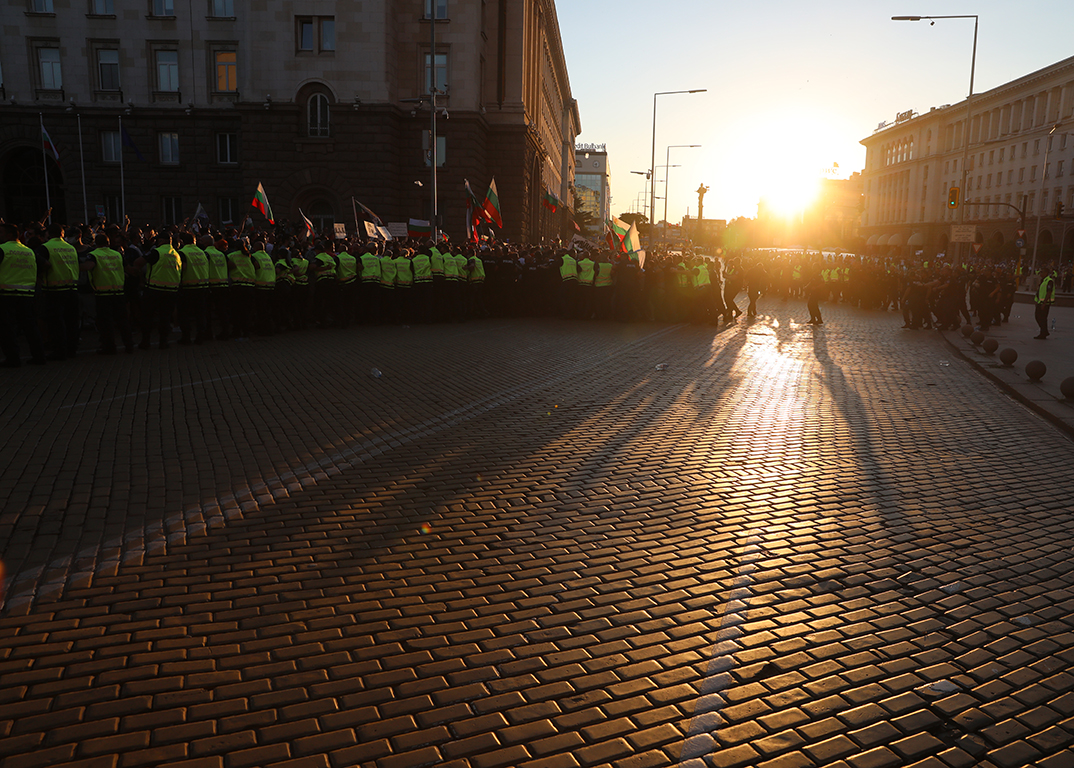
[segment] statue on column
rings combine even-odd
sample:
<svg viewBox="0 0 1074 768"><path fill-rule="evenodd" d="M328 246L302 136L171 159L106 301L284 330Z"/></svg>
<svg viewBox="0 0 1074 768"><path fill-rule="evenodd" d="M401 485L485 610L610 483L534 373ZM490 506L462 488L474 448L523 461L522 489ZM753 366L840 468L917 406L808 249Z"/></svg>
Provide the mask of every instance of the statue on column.
<svg viewBox="0 0 1074 768"><path fill-rule="evenodd" d="M704 196L709 189L708 187L701 183L697 191L698 197L698 220L699 222L703 220L703 202Z"/></svg>

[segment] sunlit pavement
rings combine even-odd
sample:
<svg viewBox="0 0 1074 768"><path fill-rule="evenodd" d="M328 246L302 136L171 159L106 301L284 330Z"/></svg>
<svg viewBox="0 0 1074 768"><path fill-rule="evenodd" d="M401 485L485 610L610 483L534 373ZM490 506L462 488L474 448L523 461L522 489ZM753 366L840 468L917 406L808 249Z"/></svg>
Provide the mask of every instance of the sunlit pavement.
<svg viewBox="0 0 1074 768"><path fill-rule="evenodd" d="M901 316L825 305L826 325L813 330L803 304L761 300L762 318L717 332L705 327L502 320L451 326L330 331L107 358L3 372L0 544L8 578L0 632L0 756L3 766L420 766L848 766L853 767L1074 766L1074 578L1070 440L958 358L939 334L900 332Z"/></svg>

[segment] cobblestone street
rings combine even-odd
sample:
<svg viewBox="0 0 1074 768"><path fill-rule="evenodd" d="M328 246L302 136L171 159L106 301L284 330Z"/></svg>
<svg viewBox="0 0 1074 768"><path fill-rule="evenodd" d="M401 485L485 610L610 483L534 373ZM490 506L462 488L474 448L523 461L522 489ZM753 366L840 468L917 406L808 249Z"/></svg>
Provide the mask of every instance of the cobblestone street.
<svg viewBox="0 0 1074 768"><path fill-rule="evenodd" d="M760 301L761 318L726 328L501 319L459 325L324 331L76 361L1 373L0 556L7 575L0 625L0 766L91 766L468 768L606 766L926 768L1074 767L1074 526L1071 439L1012 400L957 356L938 333L900 331L902 316L825 305L825 326L811 327L803 302Z"/></svg>

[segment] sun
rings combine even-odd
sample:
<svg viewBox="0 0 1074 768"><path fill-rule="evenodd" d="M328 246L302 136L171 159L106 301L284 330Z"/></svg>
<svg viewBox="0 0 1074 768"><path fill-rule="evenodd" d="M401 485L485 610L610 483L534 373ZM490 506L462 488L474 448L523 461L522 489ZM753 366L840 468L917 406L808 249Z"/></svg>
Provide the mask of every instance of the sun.
<svg viewBox="0 0 1074 768"><path fill-rule="evenodd" d="M788 173L782 178L773 178L763 197L763 203L774 215L784 218L790 218L801 214L814 203L819 194L820 182L819 170L799 169L795 172Z"/></svg>

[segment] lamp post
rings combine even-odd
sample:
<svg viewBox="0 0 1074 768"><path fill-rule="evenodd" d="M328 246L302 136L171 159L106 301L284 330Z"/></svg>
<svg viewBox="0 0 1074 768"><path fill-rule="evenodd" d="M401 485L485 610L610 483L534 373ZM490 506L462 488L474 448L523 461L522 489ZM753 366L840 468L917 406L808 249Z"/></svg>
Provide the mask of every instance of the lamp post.
<svg viewBox="0 0 1074 768"><path fill-rule="evenodd" d="M657 109L657 98L662 95L687 94L702 93L707 91L707 89L694 89L688 90L654 93L653 106L653 119L651 156L650 169L655 169L655 164L656 129ZM649 209L652 216L655 211L655 185L651 185L650 190L650 204ZM653 239L650 235L650 245Z"/></svg>
<svg viewBox="0 0 1074 768"><path fill-rule="evenodd" d="M643 192L644 198L642 215L649 218L646 212L646 206L649 202L649 194L645 187L650 183L654 169L650 168L648 171L631 171L632 174L641 175L645 177L645 181L643 184Z"/></svg>
<svg viewBox="0 0 1074 768"><path fill-rule="evenodd" d="M1043 202L1044 184L1048 171L1048 160L1053 134L1061 126L1061 121L1055 124L1049 131L1047 135L1046 149L1039 191L1038 192L1037 203L1038 211L1030 273L1032 275L1035 271L1037 260L1037 252L1039 241L1043 208Z"/></svg>
<svg viewBox="0 0 1074 768"><path fill-rule="evenodd" d="M675 148L698 148L702 145L668 145L666 153L665 178L665 194L663 219L665 223L664 228L661 229L661 246L665 241L665 235L667 223L667 212L668 198L670 195L670 166L670 149Z"/></svg>
<svg viewBox="0 0 1074 768"><path fill-rule="evenodd" d="M964 152L963 153L961 179L959 188L963 203L959 205L958 224L964 223L965 213L967 167L968 159L968 151L971 134L972 104L979 19L978 15L943 15L939 16L894 16L890 18L895 21L914 21L929 20L934 23L934 19L974 19L974 31L969 88L969 93L967 99L967 110L966 125L963 137Z"/></svg>

